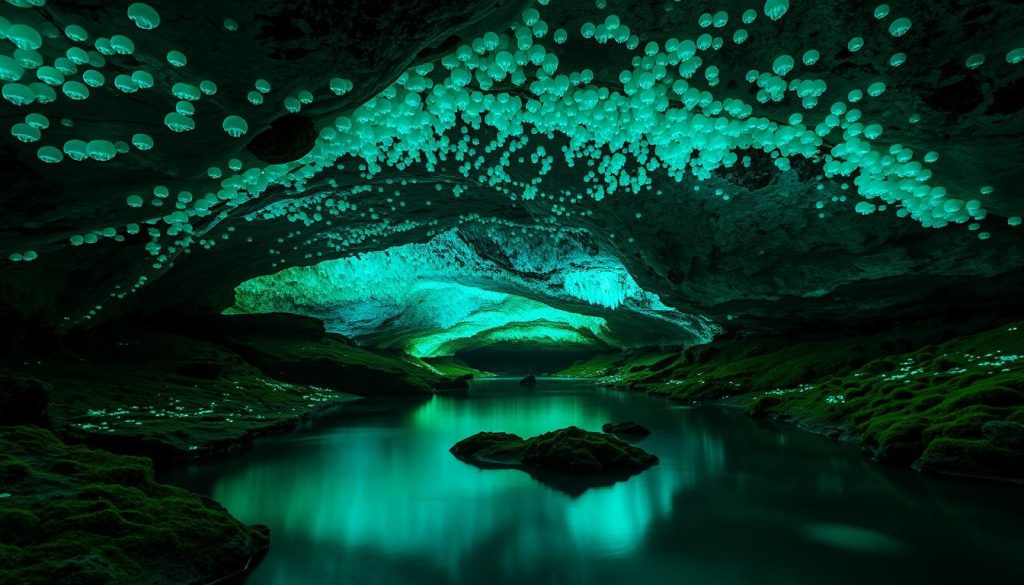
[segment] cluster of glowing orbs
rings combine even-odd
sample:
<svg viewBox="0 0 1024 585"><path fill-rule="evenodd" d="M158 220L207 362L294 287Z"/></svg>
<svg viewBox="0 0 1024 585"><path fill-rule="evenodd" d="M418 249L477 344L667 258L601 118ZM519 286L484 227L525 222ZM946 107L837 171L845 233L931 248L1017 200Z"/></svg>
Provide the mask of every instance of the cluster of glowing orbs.
<svg viewBox="0 0 1024 585"><path fill-rule="evenodd" d="M38 258L38 254L34 250L30 250L23 252L16 252L9 255L9 260L15 262L28 262L36 260Z"/></svg>
<svg viewBox="0 0 1024 585"><path fill-rule="evenodd" d="M330 79L329 86L334 95L341 96L351 91L353 87L353 83L349 80L337 77Z"/></svg>

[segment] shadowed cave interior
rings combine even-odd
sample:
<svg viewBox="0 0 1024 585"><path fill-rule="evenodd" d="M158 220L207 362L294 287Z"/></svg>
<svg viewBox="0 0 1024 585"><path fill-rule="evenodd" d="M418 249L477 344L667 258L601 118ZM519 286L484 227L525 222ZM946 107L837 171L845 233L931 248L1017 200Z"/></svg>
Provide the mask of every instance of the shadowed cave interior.
<svg viewBox="0 0 1024 585"><path fill-rule="evenodd" d="M0 415L0 584L417 583L616 583L631 580L713 583L1011 582L1023 579L1024 469L1024 4L1018 1L666 0L207 0L5 0L0 6Z"/></svg>

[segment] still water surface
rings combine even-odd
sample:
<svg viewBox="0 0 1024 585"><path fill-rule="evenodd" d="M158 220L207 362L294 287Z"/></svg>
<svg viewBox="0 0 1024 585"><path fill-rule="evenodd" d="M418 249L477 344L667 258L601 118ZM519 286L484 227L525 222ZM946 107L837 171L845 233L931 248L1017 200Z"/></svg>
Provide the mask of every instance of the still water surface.
<svg viewBox="0 0 1024 585"><path fill-rule="evenodd" d="M269 554L248 580L249 585L345 584L671 584L1024 583L1024 492L1018 489L948 480L927 480L908 471L885 469L865 460L857 450L799 430L749 419L741 412L679 407L641 396L600 389L585 381L544 380L532 391L511 380L475 381L469 396L441 396L419 401L357 401L291 434L262 440L255 449L232 457L164 470L162 479L212 496L244 522L269 524L273 538ZM482 430L511 432L526 437L570 425L598 431L604 422L636 420L654 431L638 445L660 457L661 464L625 482L570 497L515 470L481 470L456 460L447 450L458 440Z"/></svg>

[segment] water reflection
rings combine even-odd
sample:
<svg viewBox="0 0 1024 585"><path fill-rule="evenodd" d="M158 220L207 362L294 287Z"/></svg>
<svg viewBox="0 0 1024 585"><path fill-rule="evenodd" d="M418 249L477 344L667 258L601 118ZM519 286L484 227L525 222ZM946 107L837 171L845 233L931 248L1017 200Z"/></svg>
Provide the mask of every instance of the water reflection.
<svg viewBox="0 0 1024 585"><path fill-rule="evenodd" d="M176 470L169 479L209 493L244 521L271 525L273 542L270 554L249 581L254 584L317 583L341 581L360 583L617 583L628 581L719 583L858 583L866 575L881 583L911 574L944 583L985 559L984 570L1004 578L1021 572L1024 559L1014 559L1012 546L1024 544L1005 517L1020 517L1020 502L1010 493L988 491L980 502L974 487L942 506L915 475L886 473L863 459L857 451L811 435L759 424L738 413L674 408L644 397L599 390L580 382L549 382L531 391L511 381L479 382L470 397L438 397L415 405L367 401L308 431L264 442L257 450L228 460ZM589 490L575 498L547 487L518 470L481 470L451 457L449 446L482 429L530 436L572 424L595 431L606 421L637 420L655 432L640 445L661 457L661 464L621 484ZM930 555L943 550L957 551L942 569L928 567Z"/></svg>
<svg viewBox="0 0 1024 585"><path fill-rule="evenodd" d="M804 533L810 539L816 542L837 548L855 552L883 554L890 553L896 553L906 548L905 544L883 533L854 526L823 523L815 523L804 526Z"/></svg>
<svg viewBox="0 0 1024 585"><path fill-rule="evenodd" d="M538 391L534 394L480 393L469 399L437 397L405 414L405 422L391 414L361 419L327 433L292 441L288 448L220 478L211 494L242 518L260 518L282 530L318 541L354 547L367 546L388 554L420 554L457 564L463 556L510 525L520 524L581 549L607 554L625 554L637 547L652 519L670 515L673 495L701 474L720 473L723 467L723 446L701 429L678 427L670 459L686 460L687 466L666 464L609 488L596 488L572 500L558 491L543 488L526 474L516 470L482 470L454 459L447 450L454 442L481 430L500 430L528 437L571 424L592 430L615 418L613 404L582 401L578 395ZM512 564L529 563L536 555L537 540L525 532L502 548Z"/></svg>

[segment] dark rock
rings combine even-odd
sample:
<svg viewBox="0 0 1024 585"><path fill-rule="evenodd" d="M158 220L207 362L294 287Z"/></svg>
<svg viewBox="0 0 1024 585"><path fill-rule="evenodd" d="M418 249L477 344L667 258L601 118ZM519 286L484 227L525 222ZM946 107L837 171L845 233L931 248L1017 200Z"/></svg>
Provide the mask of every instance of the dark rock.
<svg viewBox="0 0 1024 585"><path fill-rule="evenodd" d="M932 441L918 460L914 462L913 467L921 472L1006 479L1024 479L1024 451L1017 449L1009 449L995 445L992 441L983 439L963 439L943 437Z"/></svg>
<svg viewBox="0 0 1024 585"><path fill-rule="evenodd" d="M987 110L988 115L1010 115L1015 114L1024 108L1024 76L1004 86L999 88L994 92L991 106Z"/></svg>
<svg viewBox="0 0 1024 585"><path fill-rule="evenodd" d="M202 333L191 333L223 345L268 376L289 383L322 387L358 395L418 395L431 392L440 378L411 363L403 352L374 351L360 348L344 335L326 332L322 321L312 317L282 313L227 315L198 317L190 321L183 319L179 326L188 325Z"/></svg>
<svg viewBox="0 0 1024 585"><path fill-rule="evenodd" d="M246 526L231 516L223 506L205 497L154 481L152 462L144 458L116 455L78 445L67 446L48 431L30 425L0 428L0 483L13 495L0 506L0 547L5 551L0 576L2 583L222 583L242 578L266 552L269 542L266 527Z"/></svg>
<svg viewBox="0 0 1024 585"><path fill-rule="evenodd" d="M189 377L210 380L219 378L224 370L224 365L219 363L209 362L191 362L180 365L176 370L178 374Z"/></svg>
<svg viewBox="0 0 1024 585"><path fill-rule="evenodd" d="M198 328L214 336L264 337L274 339L298 339L312 341L319 341L325 337L326 333L323 321L312 317L283 313L264 313L262 314L204 316L195 323L188 323L187 325Z"/></svg>
<svg viewBox="0 0 1024 585"><path fill-rule="evenodd" d="M514 434L499 432L481 432L460 441L450 448L450 452L461 460L483 467L499 467L504 466L517 467L522 464L522 457L526 447L525 440Z"/></svg>
<svg viewBox="0 0 1024 585"><path fill-rule="evenodd" d="M534 375L530 374L521 379L519 383L520 385L528 387L534 387L537 385L537 381Z"/></svg>
<svg viewBox="0 0 1024 585"><path fill-rule="evenodd" d="M1009 449L1020 450L1024 450L1024 424L1003 420L1005 421L990 421L983 424L981 428L983 435L992 442L995 446Z"/></svg>
<svg viewBox="0 0 1024 585"><path fill-rule="evenodd" d="M606 434L591 432L573 426L525 439L510 433L481 432L456 443L450 450L458 459L482 468L515 468L525 470L541 482L572 495L578 495L590 487L609 485L622 481L658 463L658 457Z"/></svg>
<svg viewBox="0 0 1024 585"><path fill-rule="evenodd" d="M51 422L48 410L49 404L50 389L48 385L34 378L9 376L0 374L0 425L19 425L30 424L45 427L51 427Z"/></svg>
<svg viewBox="0 0 1024 585"><path fill-rule="evenodd" d="M466 374L452 378L445 376L441 377L440 380L433 385L435 389L448 391L453 390L468 390L469 386L469 382L474 378L473 374Z"/></svg>
<svg viewBox="0 0 1024 585"><path fill-rule="evenodd" d="M578 474L627 473L631 474L644 470L658 462L658 458L641 449L604 434L586 431L577 427L572 426L567 428L549 432L527 440L527 449L523 456L523 465L529 468Z"/></svg>
<svg viewBox="0 0 1024 585"><path fill-rule="evenodd" d="M979 81L970 77L965 77L957 81L931 90L922 94L921 98L928 106L935 110L960 116L968 114L978 108L986 99Z"/></svg>
<svg viewBox="0 0 1024 585"><path fill-rule="evenodd" d="M309 153L312 149L318 134L315 124L309 117L298 114L287 114L271 122L270 127L259 134L248 144L247 149L264 162L275 164L280 164L295 161Z"/></svg>
<svg viewBox="0 0 1024 585"><path fill-rule="evenodd" d="M423 381L411 379L405 372L390 368L391 364L382 360L379 365L347 362L343 359L316 357L303 358L299 356L289 355L282 356L256 351L242 354L247 360L270 377L295 384L318 386L358 395L416 395L429 392L430 388ZM240 352L245 352L244 348L237 346Z"/></svg>
<svg viewBox="0 0 1024 585"><path fill-rule="evenodd" d="M626 421L619 423L606 423L602 426L602 430L606 433L626 435L647 436L651 434L651 431L645 427L632 421Z"/></svg>

